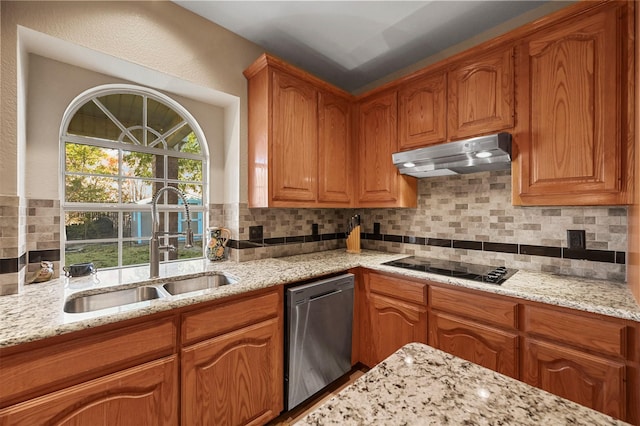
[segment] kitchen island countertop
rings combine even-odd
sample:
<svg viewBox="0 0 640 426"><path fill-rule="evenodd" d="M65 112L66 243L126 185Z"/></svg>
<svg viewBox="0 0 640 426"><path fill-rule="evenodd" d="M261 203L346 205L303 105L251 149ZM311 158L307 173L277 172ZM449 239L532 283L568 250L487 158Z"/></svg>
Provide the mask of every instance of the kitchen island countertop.
<svg viewBox="0 0 640 426"><path fill-rule="evenodd" d="M591 312L640 322L640 310L626 284L533 272L521 270L500 286L440 275L397 268L382 264L408 255L364 250L359 254L346 253L343 249L245 262L196 260L161 264L161 278L149 279L149 267L145 266L99 271L93 276L73 278L62 277L45 283L26 285L22 293L0 297L0 349L53 336L137 317L278 285L286 284L344 271L359 266L413 278L422 279ZM69 314L62 312L66 298L102 292L106 290L144 285L156 285L184 278L196 277L217 272L233 275L239 283L214 289L167 297L116 308L105 309L84 314Z"/></svg>
<svg viewBox="0 0 640 426"><path fill-rule="evenodd" d="M295 426L328 425L459 425L463 424L488 425L625 425L625 423L603 414L441 351L419 343L407 344L326 402L297 422Z"/></svg>

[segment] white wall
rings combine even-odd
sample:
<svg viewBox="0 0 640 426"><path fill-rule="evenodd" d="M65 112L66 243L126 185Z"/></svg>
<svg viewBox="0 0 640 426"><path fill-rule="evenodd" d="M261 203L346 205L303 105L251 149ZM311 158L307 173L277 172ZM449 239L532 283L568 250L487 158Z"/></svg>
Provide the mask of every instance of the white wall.
<svg viewBox="0 0 640 426"><path fill-rule="evenodd" d="M90 88L108 83L128 83L130 82L32 54L29 57L29 71L27 89L26 150L26 171L25 194L26 198L45 199L58 199L60 173L58 160L60 155L58 135L64 111L75 97ZM224 134L224 108L204 103L170 93L165 93L179 103L189 111L200 125L207 140L210 159L209 167L210 179L209 203L224 203L224 193L220 188L224 187L226 158Z"/></svg>

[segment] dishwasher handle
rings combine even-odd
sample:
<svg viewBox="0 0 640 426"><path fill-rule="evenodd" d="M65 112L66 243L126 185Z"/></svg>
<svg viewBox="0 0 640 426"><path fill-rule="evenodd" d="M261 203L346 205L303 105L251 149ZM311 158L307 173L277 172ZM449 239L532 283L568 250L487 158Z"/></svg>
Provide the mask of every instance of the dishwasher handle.
<svg viewBox="0 0 640 426"><path fill-rule="evenodd" d="M341 293L342 291L341 289L338 289L324 293L319 294L309 297L309 301L314 301L322 298Z"/></svg>

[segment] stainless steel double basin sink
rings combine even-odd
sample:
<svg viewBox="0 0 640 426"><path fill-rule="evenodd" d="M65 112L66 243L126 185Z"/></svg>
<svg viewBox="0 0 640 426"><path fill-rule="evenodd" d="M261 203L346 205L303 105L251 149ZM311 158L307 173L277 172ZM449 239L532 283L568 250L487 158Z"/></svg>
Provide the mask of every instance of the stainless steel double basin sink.
<svg viewBox="0 0 640 426"><path fill-rule="evenodd" d="M222 273L215 274L173 281L162 284L148 285L118 290L105 290L104 292L81 296L70 296L66 301L63 308L64 312L69 313L83 313L90 312L102 309L124 306L140 302L163 298L170 296L196 292L220 287L237 283L238 279Z"/></svg>

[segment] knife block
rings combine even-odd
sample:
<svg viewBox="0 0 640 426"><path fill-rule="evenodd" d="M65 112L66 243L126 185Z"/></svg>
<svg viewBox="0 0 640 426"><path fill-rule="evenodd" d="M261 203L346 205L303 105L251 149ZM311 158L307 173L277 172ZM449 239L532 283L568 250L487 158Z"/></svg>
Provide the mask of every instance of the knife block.
<svg viewBox="0 0 640 426"><path fill-rule="evenodd" d="M347 253L361 253L360 242L360 224L351 231L347 238L346 245L347 243Z"/></svg>

